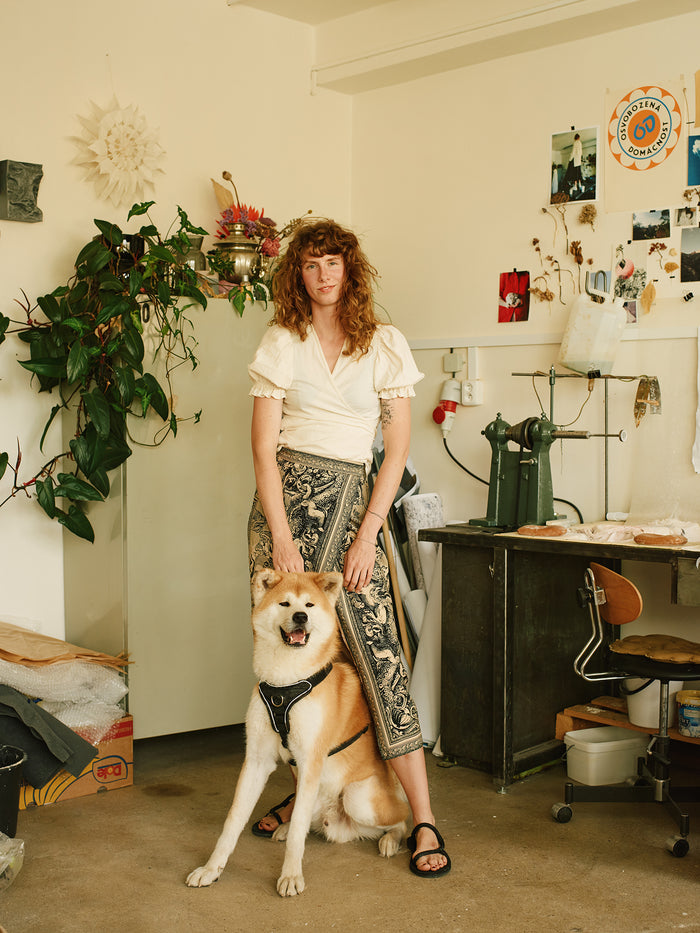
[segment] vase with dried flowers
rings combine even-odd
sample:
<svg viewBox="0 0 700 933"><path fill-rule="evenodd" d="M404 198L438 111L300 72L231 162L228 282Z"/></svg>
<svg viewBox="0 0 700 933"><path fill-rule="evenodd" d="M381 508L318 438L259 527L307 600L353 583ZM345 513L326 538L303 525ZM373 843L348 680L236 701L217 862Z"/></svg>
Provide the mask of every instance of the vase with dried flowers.
<svg viewBox="0 0 700 933"><path fill-rule="evenodd" d="M215 194L221 213L217 221L216 242L207 255L210 270L218 276L219 285L227 291L229 300L238 314L242 316L246 301L259 301L266 305L270 297L269 282L284 241L296 228L303 218L293 219L279 230L275 221L265 215L265 211L241 202L231 172L223 171L222 178L230 184L230 190L212 179Z"/></svg>

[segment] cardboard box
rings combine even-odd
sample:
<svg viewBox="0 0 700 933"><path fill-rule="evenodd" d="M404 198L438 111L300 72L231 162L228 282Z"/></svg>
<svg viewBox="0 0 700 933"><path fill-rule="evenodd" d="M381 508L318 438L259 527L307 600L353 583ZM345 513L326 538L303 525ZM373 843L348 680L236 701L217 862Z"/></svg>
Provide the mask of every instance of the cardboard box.
<svg viewBox="0 0 700 933"><path fill-rule="evenodd" d="M33 806L40 806L62 800L80 797L133 785L133 717L126 716L113 725L110 730L98 745L98 756L88 764L78 778L62 770L44 786L36 788L23 781L20 790L19 810L23 810Z"/></svg>

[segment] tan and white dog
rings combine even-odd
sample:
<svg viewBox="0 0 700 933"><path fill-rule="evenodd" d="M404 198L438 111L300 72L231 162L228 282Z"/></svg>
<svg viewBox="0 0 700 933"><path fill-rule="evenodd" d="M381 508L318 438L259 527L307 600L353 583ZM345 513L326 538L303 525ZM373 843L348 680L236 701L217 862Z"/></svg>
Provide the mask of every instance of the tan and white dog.
<svg viewBox="0 0 700 933"><path fill-rule="evenodd" d="M280 759L296 767L297 785L292 821L278 826L273 838L286 841L286 853L276 889L281 896L291 896L304 891L302 863L306 837L310 828L337 843L363 838L378 838L380 855L388 857L397 853L404 838L409 811L405 796L388 762L380 758L367 704L354 666L341 658L341 644L335 608L342 585L341 573L284 573L264 569L253 575L253 667L260 683L253 693L246 717L246 755L224 828L207 863L189 874L187 884L193 887L206 886L218 880L247 823L269 777Z"/></svg>

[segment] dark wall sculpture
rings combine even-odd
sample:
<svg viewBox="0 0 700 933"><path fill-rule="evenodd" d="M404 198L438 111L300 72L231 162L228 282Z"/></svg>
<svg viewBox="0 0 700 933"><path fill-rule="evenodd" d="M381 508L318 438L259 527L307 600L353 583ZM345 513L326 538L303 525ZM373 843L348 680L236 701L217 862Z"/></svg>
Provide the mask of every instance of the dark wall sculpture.
<svg viewBox="0 0 700 933"><path fill-rule="evenodd" d="M43 220L43 214L37 205L38 190L43 174L43 166L39 164L2 160L0 164L0 219L24 222L39 222Z"/></svg>

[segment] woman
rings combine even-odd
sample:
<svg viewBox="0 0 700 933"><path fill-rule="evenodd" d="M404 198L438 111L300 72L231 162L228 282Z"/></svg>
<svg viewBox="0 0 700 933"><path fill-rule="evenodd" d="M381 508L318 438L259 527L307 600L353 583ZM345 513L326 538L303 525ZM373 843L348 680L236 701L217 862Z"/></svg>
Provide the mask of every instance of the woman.
<svg viewBox="0 0 700 933"><path fill-rule="evenodd" d="M275 315L248 370L253 381L252 449L257 488L249 523L250 572L265 566L288 572L340 570L345 584L337 608L343 636L357 668L373 716L380 753L390 761L413 809L414 829L406 844L413 853L409 867L416 874L426 878L448 873L451 864L432 814L420 727L400 656L389 590L386 557L375 541L393 501L409 452L411 398L414 386L421 378L402 334L375 319L372 289L376 272L364 255L354 234L330 220L301 225L292 238L273 281ZM278 825L289 820L293 806L293 795L252 826L257 835L271 836ZM373 439L381 419L385 455L370 494L367 480Z"/></svg>

